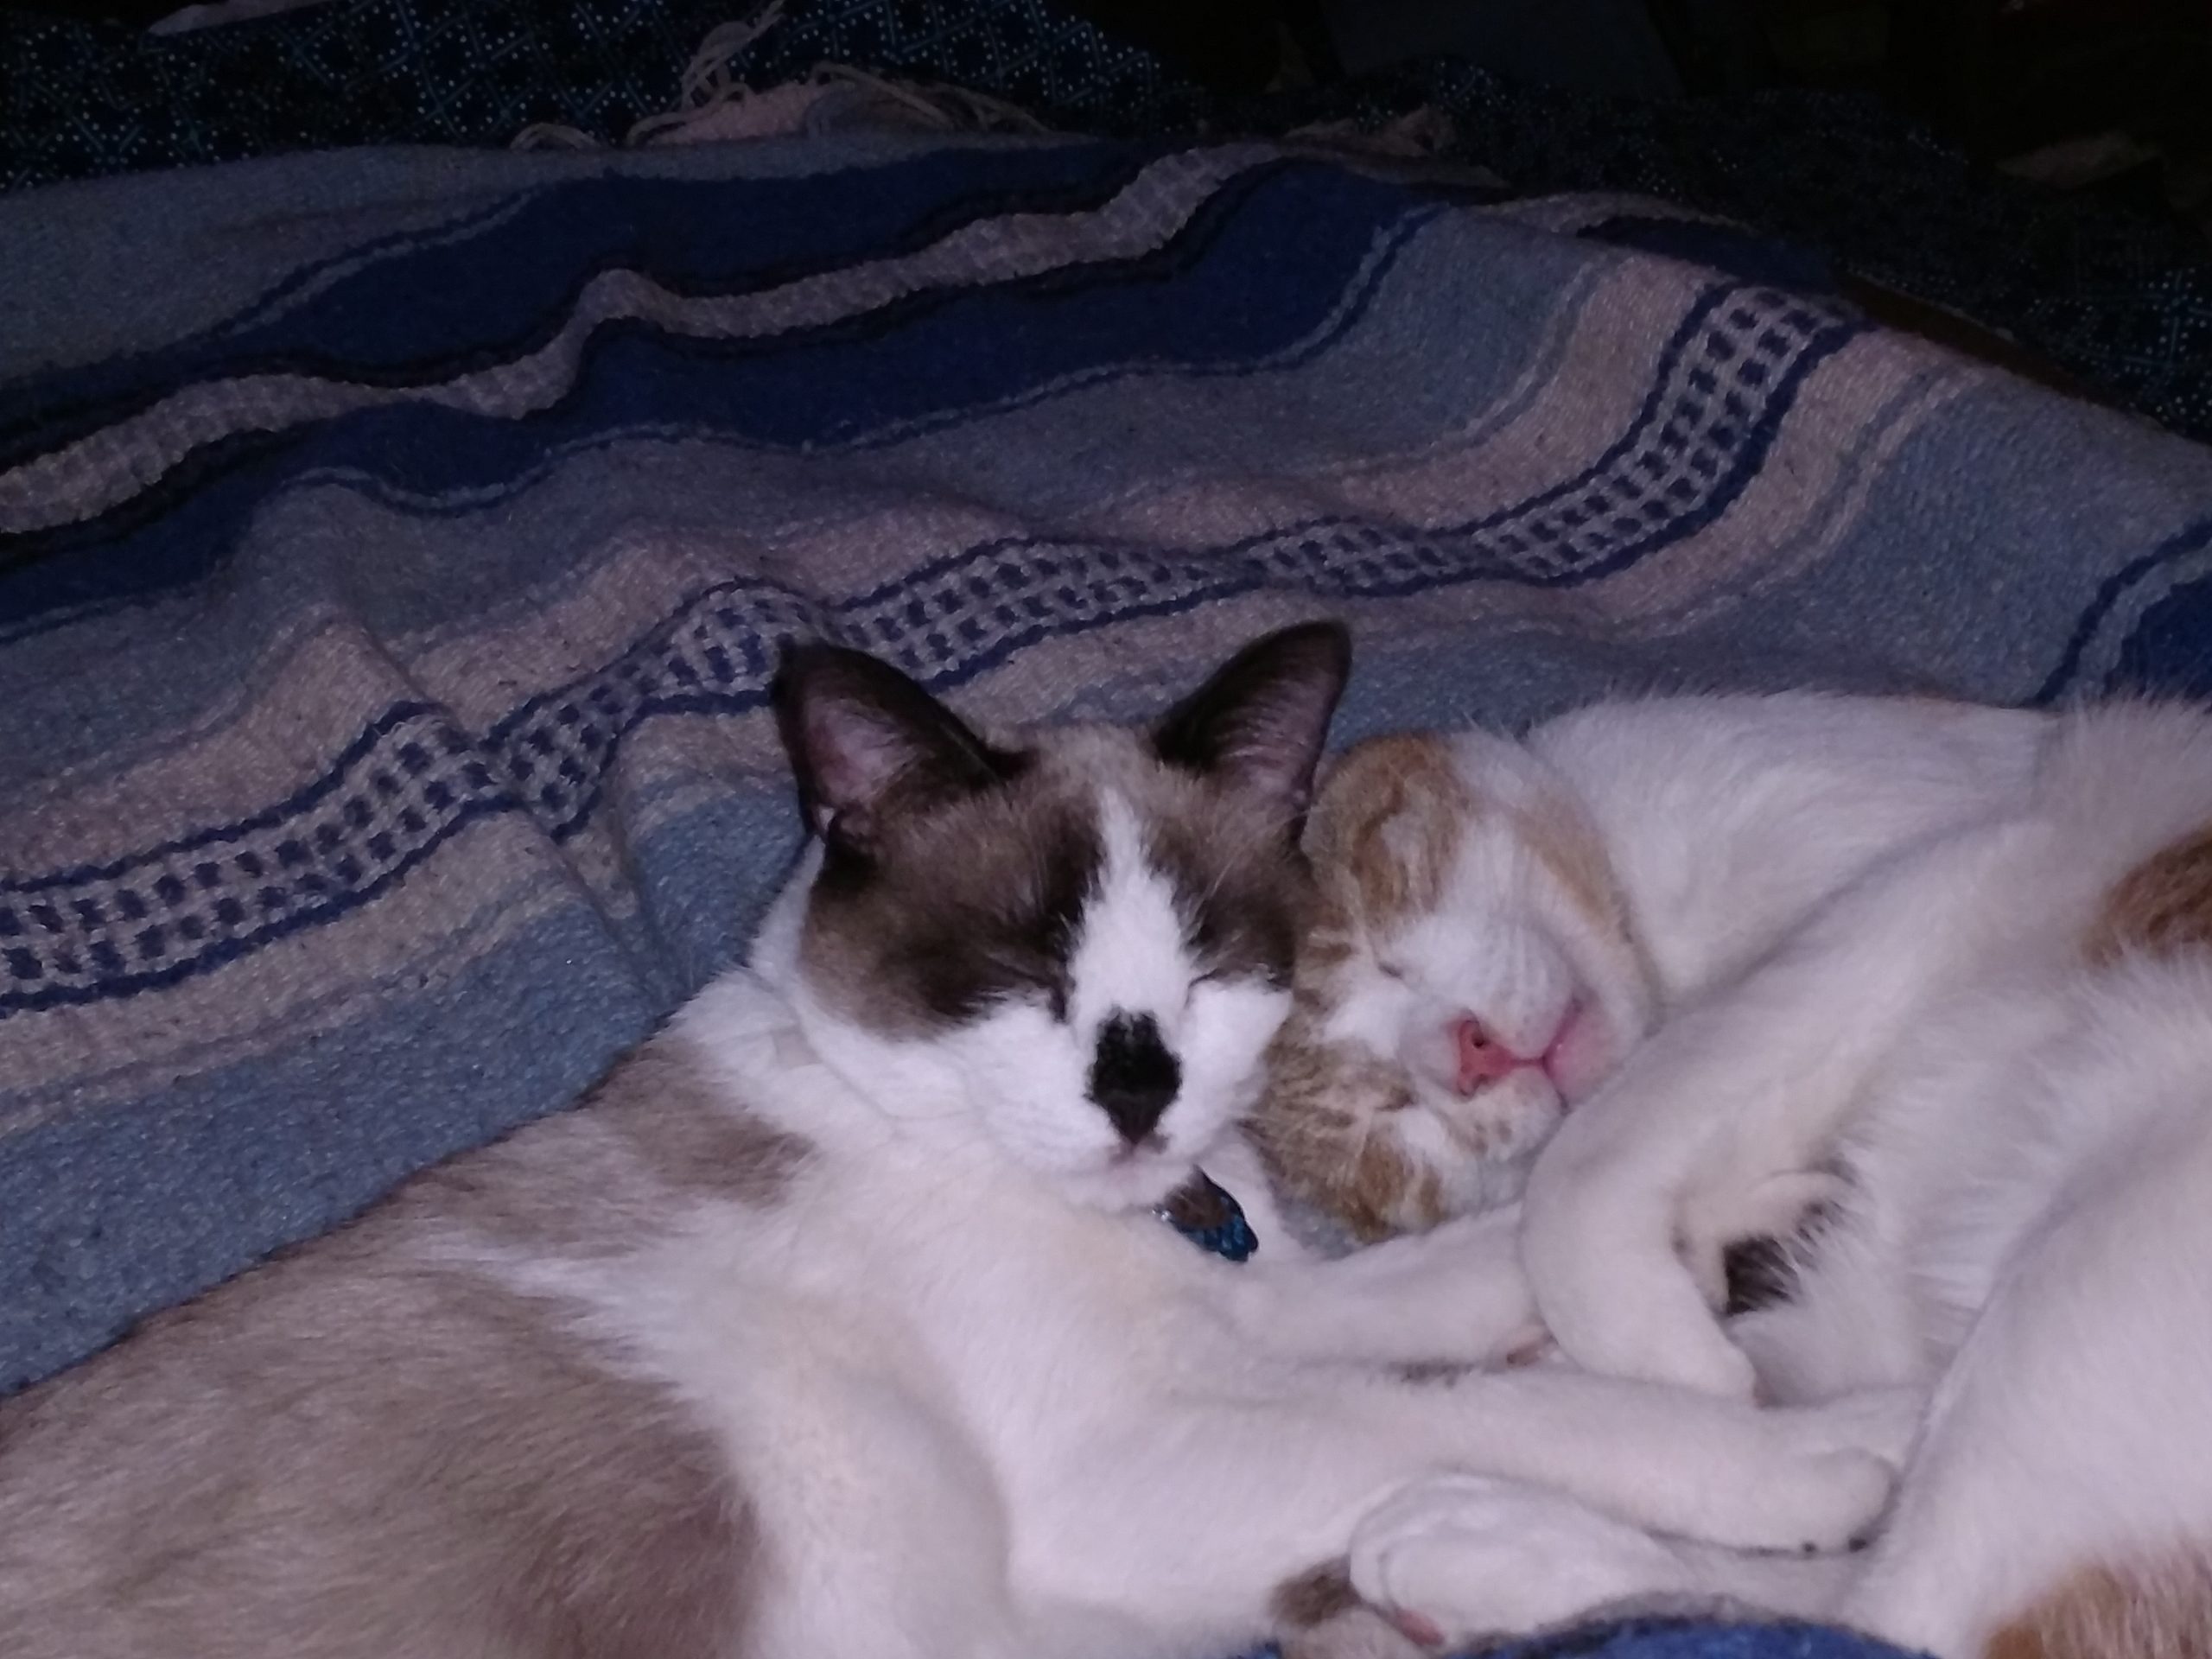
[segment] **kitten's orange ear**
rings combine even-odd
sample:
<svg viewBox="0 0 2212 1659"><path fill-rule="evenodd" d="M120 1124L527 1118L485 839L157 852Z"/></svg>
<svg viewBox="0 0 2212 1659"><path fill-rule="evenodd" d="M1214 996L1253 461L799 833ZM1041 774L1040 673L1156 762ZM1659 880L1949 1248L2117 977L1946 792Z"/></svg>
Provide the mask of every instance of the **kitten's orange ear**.
<svg viewBox="0 0 2212 1659"><path fill-rule="evenodd" d="M1313 779L1331 721L1350 673L1350 632L1339 622L1301 624L1266 636L1247 645L1159 722L1154 735L1154 748L1162 760L1258 796L1281 810L1294 837L1311 802Z"/></svg>
<svg viewBox="0 0 2212 1659"><path fill-rule="evenodd" d="M1338 755L1320 783L1306 836L1307 851L1319 865L1338 867L1346 871L1400 869L1414 849L1427 849L1433 860L1450 857L1460 821L1474 813L1476 804L1453 765L1450 750L1439 734L1421 732L1395 732L1365 739ZM1407 852L1395 850L1382 836L1387 825L1403 823L1410 837Z"/></svg>
<svg viewBox="0 0 2212 1659"><path fill-rule="evenodd" d="M874 841L881 814L894 792L909 807L1003 782L1020 772L1024 757L995 748L906 675L867 653L811 640L787 647L772 691L772 700L795 776L809 830L850 851L866 852Z"/></svg>

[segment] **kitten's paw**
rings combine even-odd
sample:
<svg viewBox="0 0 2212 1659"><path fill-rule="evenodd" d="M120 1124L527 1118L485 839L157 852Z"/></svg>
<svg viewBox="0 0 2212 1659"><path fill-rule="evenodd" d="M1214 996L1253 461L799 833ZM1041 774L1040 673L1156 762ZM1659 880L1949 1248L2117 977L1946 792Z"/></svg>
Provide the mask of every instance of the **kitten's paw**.
<svg viewBox="0 0 2212 1659"><path fill-rule="evenodd" d="M1835 1211L1847 1202L1853 1186L1847 1178L1826 1170L1791 1171L1768 1178L1745 1192L1694 1195L1685 1202L1680 1229L1680 1254L1709 1307L1719 1314L1731 1301L1726 1258L1732 1247L1753 1240L1789 1241L1800 1235L1815 1212Z"/></svg>
<svg viewBox="0 0 2212 1659"><path fill-rule="evenodd" d="M1653 1355L1649 1378L1724 1398L1749 1402L1755 1397L1758 1382L1751 1359L1725 1336L1719 1325L1709 1321L1671 1330Z"/></svg>
<svg viewBox="0 0 2212 1659"><path fill-rule="evenodd" d="M1449 1318L1449 1335L1439 1357L1485 1365L1510 1363L1510 1355L1548 1339L1519 1255L1517 1206L1508 1206L1474 1216L1455 1217L1423 1234L1411 1235L1374 1248L1375 1254L1395 1253L1400 1290L1416 1294L1426 1319Z"/></svg>
<svg viewBox="0 0 2212 1659"><path fill-rule="evenodd" d="M1520 1241L1537 1312L1568 1356L1586 1370L1748 1402L1755 1395L1756 1376L1751 1362L1725 1334L1682 1252L1683 1242L1662 1217L1656 1227L1643 1226L1637 1206L1624 1198L1611 1215L1594 1210L1587 1194L1569 1185L1554 1205L1527 1210Z"/></svg>
<svg viewBox="0 0 2212 1659"><path fill-rule="evenodd" d="M1426 1478L1402 1489L1358 1522L1351 1542L1350 1571L1353 1586L1370 1605L1388 1611L1399 1631L1435 1647L1457 1646L1479 1637L1518 1635L1556 1625L1620 1603L1680 1593L1688 1587L1688 1573L1678 1558L1660 1541L1559 1494L1514 1482L1457 1473Z"/></svg>
<svg viewBox="0 0 2212 1659"><path fill-rule="evenodd" d="M1757 1398L1758 1378L1751 1361L1726 1335L1703 1303L1687 1272L1680 1281L1686 1294L1677 1308L1648 1318L1650 1309L1623 1313L1595 1352L1589 1343L1560 1343L1585 1368L1747 1404Z"/></svg>
<svg viewBox="0 0 2212 1659"><path fill-rule="evenodd" d="M1832 1170L1809 1169L1777 1173L1758 1183L1739 1200L1740 1206L1728 1220L1728 1229L1737 1236L1787 1236L1796 1232L1814 1211L1840 1208L1850 1199L1854 1185L1848 1178Z"/></svg>
<svg viewBox="0 0 2212 1659"><path fill-rule="evenodd" d="M1813 1452L1857 1452L1878 1459L1893 1471L1901 1471L1911 1457L1926 1412L1928 1396L1923 1389L1901 1387L1858 1391L1816 1405L1777 1409L1767 1414L1771 1420L1784 1424L1799 1449Z"/></svg>

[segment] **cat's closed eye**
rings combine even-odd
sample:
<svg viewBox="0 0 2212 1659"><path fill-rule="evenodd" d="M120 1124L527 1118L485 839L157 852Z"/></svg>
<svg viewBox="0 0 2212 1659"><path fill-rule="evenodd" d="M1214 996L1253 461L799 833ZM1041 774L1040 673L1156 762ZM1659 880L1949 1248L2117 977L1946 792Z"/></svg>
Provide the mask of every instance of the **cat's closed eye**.
<svg viewBox="0 0 2212 1659"><path fill-rule="evenodd" d="M980 997L1042 998L1054 1020L1065 1021L1071 988L1067 963L1060 949L1039 949L1017 938L976 941L972 947L971 977L977 981L976 990Z"/></svg>
<svg viewBox="0 0 2212 1659"><path fill-rule="evenodd" d="M1067 1020L1071 986L1065 964L1055 963L1033 969L1019 976L1022 987L1033 994L1042 993L1048 1011L1054 1020L1064 1023Z"/></svg>

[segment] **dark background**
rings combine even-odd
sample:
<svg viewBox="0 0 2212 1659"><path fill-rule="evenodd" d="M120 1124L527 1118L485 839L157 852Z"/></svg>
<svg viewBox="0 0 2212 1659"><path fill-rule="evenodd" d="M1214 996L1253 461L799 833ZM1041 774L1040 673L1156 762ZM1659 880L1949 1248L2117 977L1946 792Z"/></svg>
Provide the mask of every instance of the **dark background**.
<svg viewBox="0 0 2212 1659"><path fill-rule="evenodd" d="M1975 157L2061 185L2158 194L2183 207L2199 207L2206 192L2203 160L2212 150L2212 7L2203 0L1071 0L1070 8L1153 49L1226 92L1328 79L1440 52L1461 55L1519 79L1661 100L1792 86L1872 94Z"/></svg>
<svg viewBox="0 0 2212 1659"><path fill-rule="evenodd" d="M1929 132L1947 148L2024 180L2179 219L2212 238L2212 0L1053 0L1062 13L1083 16L1221 96L1319 86L1440 54L1465 59L1522 85L1617 96L1644 108L1789 89L1859 93ZM0 0L10 10L143 27L175 10L181 0ZM751 0L731 0L729 14L741 15ZM544 15L559 17L559 0L547 0Z"/></svg>

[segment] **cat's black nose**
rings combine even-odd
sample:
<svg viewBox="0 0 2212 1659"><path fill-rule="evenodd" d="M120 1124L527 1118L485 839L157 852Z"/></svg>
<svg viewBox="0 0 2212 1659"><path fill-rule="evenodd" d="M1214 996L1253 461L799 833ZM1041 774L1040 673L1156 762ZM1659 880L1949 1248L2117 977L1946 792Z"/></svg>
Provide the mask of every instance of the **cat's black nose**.
<svg viewBox="0 0 2212 1659"><path fill-rule="evenodd" d="M1180 1065L1164 1042L1155 1020L1150 1014L1130 1014L1116 1012L1100 1028L1088 1084L1090 1096L1106 1114L1125 1141L1135 1147L1151 1133L1174 1099L1180 1084Z"/></svg>

